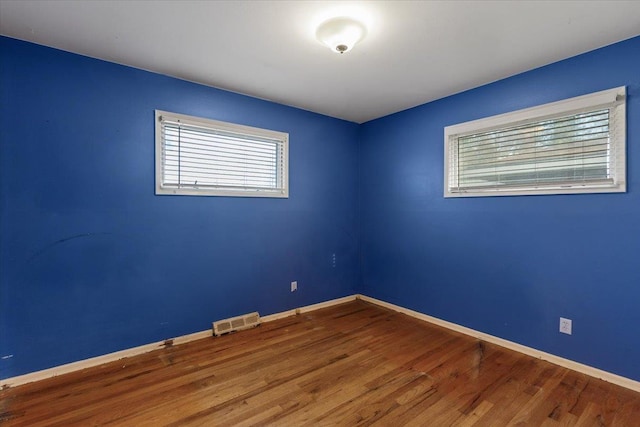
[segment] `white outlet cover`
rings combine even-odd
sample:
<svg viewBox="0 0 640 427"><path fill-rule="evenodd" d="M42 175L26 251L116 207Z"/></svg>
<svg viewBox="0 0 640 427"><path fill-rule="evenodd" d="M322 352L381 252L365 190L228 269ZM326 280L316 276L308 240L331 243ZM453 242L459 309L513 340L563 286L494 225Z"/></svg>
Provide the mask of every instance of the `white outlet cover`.
<svg viewBox="0 0 640 427"><path fill-rule="evenodd" d="M563 333L570 335L572 334L572 320L566 318L560 317L559 330L562 334Z"/></svg>
<svg viewBox="0 0 640 427"><path fill-rule="evenodd" d="M293 281L292 283L291 281L291 292L293 292L297 290L297 281Z"/></svg>

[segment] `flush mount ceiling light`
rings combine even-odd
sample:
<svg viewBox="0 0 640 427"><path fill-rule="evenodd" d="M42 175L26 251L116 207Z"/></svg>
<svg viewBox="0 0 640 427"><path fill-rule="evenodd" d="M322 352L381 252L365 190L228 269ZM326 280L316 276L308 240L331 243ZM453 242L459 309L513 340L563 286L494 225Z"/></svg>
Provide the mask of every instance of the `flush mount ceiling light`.
<svg viewBox="0 0 640 427"><path fill-rule="evenodd" d="M317 29L316 34L316 38L321 42L330 48L334 52L342 54L352 49L354 45L362 39L366 33L366 27L360 22L348 17L336 17L323 22Z"/></svg>

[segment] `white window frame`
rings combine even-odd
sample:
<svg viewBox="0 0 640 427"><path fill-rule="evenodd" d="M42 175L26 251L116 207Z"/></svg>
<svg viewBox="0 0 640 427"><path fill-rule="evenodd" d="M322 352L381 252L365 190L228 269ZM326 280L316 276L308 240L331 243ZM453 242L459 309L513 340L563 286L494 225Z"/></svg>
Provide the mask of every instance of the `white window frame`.
<svg viewBox="0 0 640 427"><path fill-rule="evenodd" d="M615 88L525 109L463 123L445 127L444 132L444 198L463 197L496 196L546 194L603 193L626 192L626 86ZM615 132L610 131L610 144L615 159L609 163L616 165L612 170L613 184L597 183L585 183L532 185L496 187L479 189L451 189L457 170L456 158L454 151L458 138L469 135L512 127L542 120L556 118L582 112L608 108L610 112L610 126L615 126Z"/></svg>
<svg viewBox="0 0 640 427"><path fill-rule="evenodd" d="M289 160L288 133L247 126L159 110L155 110L155 145L156 195L226 196L239 197L255 197L288 198L289 194L288 165ZM216 131L233 133L249 139L253 137L277 141L279 149L282 151L277 162L278 187L272 189L256 188L249 187L241 188L222 185L216 186L201 186L185 184L178 186L174 184L170 185L163 185L164 180L163 153L164 148L163 131L163 120L201 127Z"/></svg>

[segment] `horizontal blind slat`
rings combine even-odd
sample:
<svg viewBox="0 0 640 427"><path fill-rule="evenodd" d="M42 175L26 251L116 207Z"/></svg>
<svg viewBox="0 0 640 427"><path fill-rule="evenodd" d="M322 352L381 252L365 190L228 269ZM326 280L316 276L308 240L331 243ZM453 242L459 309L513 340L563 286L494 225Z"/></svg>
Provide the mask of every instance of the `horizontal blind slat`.
<svg viewBox="0 0 640 427"><path fill-rule="evenodd" d="M485 144L481 146L472 145L467 140L467 146L460 150L460 156L466 156L475 153L493 152L497 151L502 152L508 152L517 149L522 149L532 147L537 147L541 148L563 144L567 144L571 143L576 144L596 140L607 139L609 136L609 130L601 130L603 131L594 132L577 136L570 138L565 137L553 139L538 140L533 138L521 139L517 143L509 144L504 144L500 142L496 142L491 144Z"/></svg>
<svg viewBox="0 0 640 427"><path fill-rule="evenodd" d="M251 155L243 156L223 152L221 153L202 153L189 150L166 150L166 158L185 159L197 159L204 162L213 161L223 161L227 163L255 163L259 164L268 163L272 163L276 161L276 156L249 156Z"/></svg>
<svg viewBox="0 0 640 427"><path fill-rule="evenodd" d="M600 186L605 187L614 185L614 179L598 180L592 180L585 180L580 182L558 181L551 183L542 183L538 186L533 186L535 188L547 188L551 185L555 188L589 186ZM471 187L467 186L455 186L450 188L450 191L462 193L471 190L476 191L481 190L502 191L500 190L509 191L515 189L520 189L525 187L528 188L532 186L518 182L517 184L506 184L498 186L492 185L475 186Z"/></svg>
<svg viewBox="0 0 640 427"><path fill-rule="evenodd" d="M608 143L603 143L593 144L582 147L572 147L544 150L539 150L527 151L523 153L518 153L507 155L503 155L493 156L489 155L467 156L460 159L460 162L469 167L475 164L504 163L503 162L533 161L558 158L565 158L569 157L579 159L579 158L592 156L595 153L601 153L605 155L610 154L610 147Z"/></svg>
<svg viewBox="0 0 640 427"><path fill-rule="evenodd" d="M580 114L563 118L559 118L554 120L544 120L530 123L523 125L505 128L497 130L493 130L465 135L464 138L468 140L482 140L495 135L507 135L518 134L531 129L539 129L543 128L548 130L556 128L563 129L567 127L574 127L578 125L586 127L592 122L601 121L608 121L608 110L602 110L598 112L597 119L593 119L594 115L588 115Z"/></svg>
<svg viewBox="0 0 640 427"><path fill-rule="evenodd" d="M167 145L176 145L179 143L183 145L190 145L208 149L211 147L218 147L221 149L227 148L228 149L237 149L255 151L273 151L278 144L257 143L253 145L251 142L237 141L216 140L208 139L186 138L183 136L176 136L170 135L165 138Z"/></svg>

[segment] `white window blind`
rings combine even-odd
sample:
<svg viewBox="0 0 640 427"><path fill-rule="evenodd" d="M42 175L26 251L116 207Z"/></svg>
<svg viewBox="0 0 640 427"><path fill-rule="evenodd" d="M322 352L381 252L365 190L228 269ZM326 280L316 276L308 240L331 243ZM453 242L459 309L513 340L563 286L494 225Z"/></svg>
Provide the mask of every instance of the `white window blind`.
<svg viewBox="0 0 640 427"><path fill-rule="evenodd" d="M218 195L270 197L288 197L288 134L284 133L198 118L160 111L156 111L156 194Z"/></svg>
<svg viewBox="0 0 640 427"><path fill-rule="evenodd" d="M626 191L625 178L625 121L624 88L615 89L477 121L445 128L445 197L530 194L551 194L585 192L615 192Z"/></svg>

